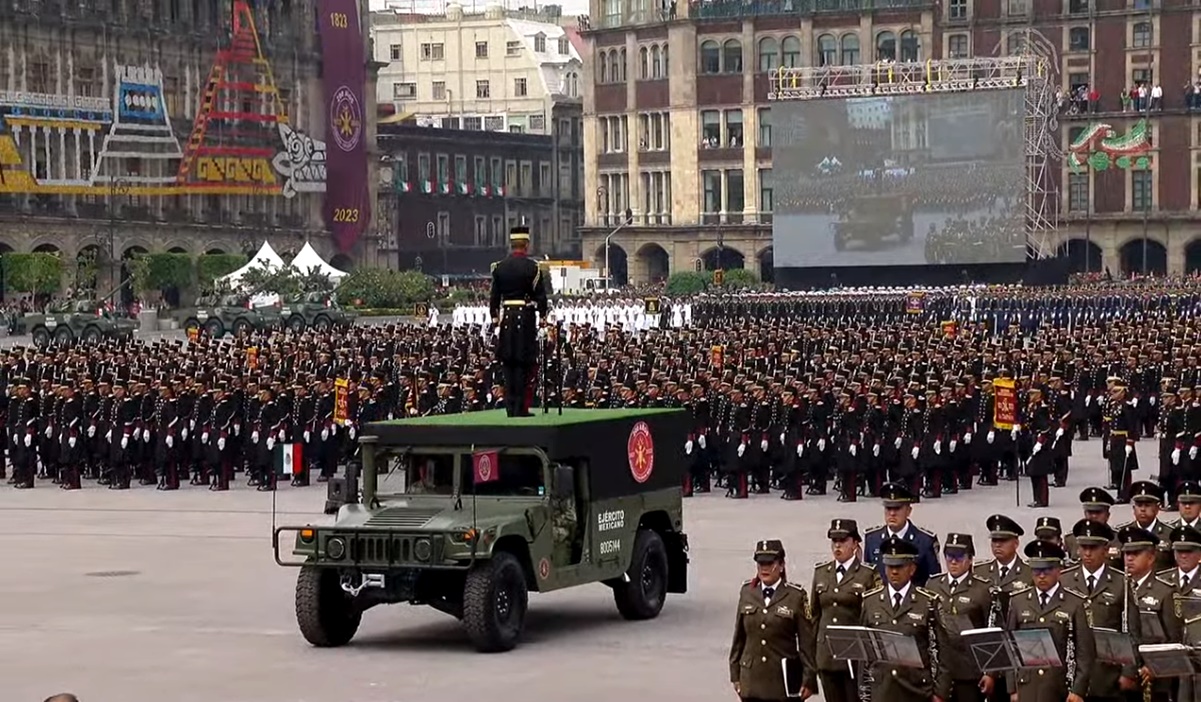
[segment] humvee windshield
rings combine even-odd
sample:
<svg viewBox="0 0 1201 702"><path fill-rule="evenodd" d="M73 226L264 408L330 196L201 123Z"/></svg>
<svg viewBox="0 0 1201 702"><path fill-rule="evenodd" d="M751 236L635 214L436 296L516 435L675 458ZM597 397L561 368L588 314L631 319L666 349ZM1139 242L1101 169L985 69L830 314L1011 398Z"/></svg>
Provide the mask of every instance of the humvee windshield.
<svg viewBox="0 0 1201 702"><path fill-rule="evenodd" d="M472 454L458 450L432 451L424 448L421 452L379 452L375 460L380 472L378 493L381 497L405 495L455 495L456 463L459 482L459 494L486 497L540 497L546 494L543 461L539 455L510 449L497 454L498 466L493 469L498 476L493 480L475 483Z"/></svg>

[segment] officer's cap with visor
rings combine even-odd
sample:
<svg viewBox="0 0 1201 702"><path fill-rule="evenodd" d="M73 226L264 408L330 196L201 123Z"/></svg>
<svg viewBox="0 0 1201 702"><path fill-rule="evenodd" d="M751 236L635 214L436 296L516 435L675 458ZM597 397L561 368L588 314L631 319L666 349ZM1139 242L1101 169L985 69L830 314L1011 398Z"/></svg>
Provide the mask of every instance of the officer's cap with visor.
<svg viewBox="0 0 1201 702"><path fill-rule="evenodd" d="M785 551L781 541L774 539L758 541L754 553L754 559L757 563L764 564L769 564L784 560L785 555Z"/></svg>
<svg viewBox="0 0 1201 702"><path fill-rule="evenodd" d="M1080 545L1108 545L1115 539L1115 532L1109 525L1102 522L1082 519L1073 526L1072 534Z"/></svg>
<svg viewBox="0 0 1201 702"><path fill-rule="evenodd" d="M845 519L833 519L827 533L828 538L832 540L841 540L850 538L858 542L862 540L855 520Z"/></svg>
<svg viewBox="0 0 1201 702"><path fill-rule="evenodd" d="M956 533L949 533L943 547L944 553L965 553L969 556L975 556L975 549L973 539L970 534Z"/></svg>
<svg viewBox="0 0 1201 702"><path fill-rule="evenodd" d="M1184 481L1179 484L1176 497L1178 502L1188 504L1201 502L1201 485L1194 481Z"/></svg>
<svg viewBox="0 0 1201 702"><path fill-rule="evenodd" d="M1018 523L1005 515L996 514L989 517L985 523L990 533L990 538L996 540L1016 539L1024 535L1024 531Z"/></svg>
<svg viewBox="0 0 1201 702"><path fill-rule="evenodd" d="M1062 567L1066 554L1060 546L1052 542L1037 540L1029 542L1023 551L1031 568L1035 570L1043 570Z"/></svg>
<svg viewBox="0 0 1201 702"><path fill-rule="evenodd" d="M1123 553L1135 553L1143 551L1156 549L1160 541L1157 535L1150 531L1134 526L1127 526L1118 531L1117 538L1122 544Z"/></svg>
<svg viewBox="0 0 1201 702"><path fill-rule="evenodd" d="M1132 501L1142 503L1153 502L1158 504L1162 504L1163 498L1163 491L1161 487L1154 482L1146 481L1139 481L1132 484L1130 488L1130 497Z"/></svg>
<svg viewBox="0 0 1201 702"><path fill-rule="evenodd" d="M510 230L509 239L511 243L529 243L530 239L530 230L528 226L520 225L514 227Z"/></svg>
<svg viewBox="0 0 1201 702"><path fill-rule="evenodd" d="M1185 525L1181 525L1173 529L1169 536L1173 551L1196 551L1201 550L1201 531L1193 527Z"/></svg>
<svg viewBox="0 0 1201 702"><path fill-rule="evenodd" d="M880 490L880 497L885 508L892 509L903 507L911 504L916 501L914 494L905 486L899 483L885 483Z"/></svg>
<svg viewBox="0 0 1201 702"><path fill-rule="evenodd" d="M1062 525L1058 518L1050 516L1043 516L1038 519L1034 529L1035 536L1039 538L1050 538L1062 536Z"/></svg>
<svg viewBox="0 0 1201 702"><path fill-rule="evenodd" d="M1115 498L1102 488L1098 487L1089 487L1082 491L1079 496L1079 500L1085 512L1108 512L1116 502Z"/></svg>
<svg viewBox="0 0 1201 702"><path fill-rule="evenodd" d="M904 566L914 563L919 554L916 545L895 536L890 536L882 542L880 549L881 559L885 566Z"/></svg>

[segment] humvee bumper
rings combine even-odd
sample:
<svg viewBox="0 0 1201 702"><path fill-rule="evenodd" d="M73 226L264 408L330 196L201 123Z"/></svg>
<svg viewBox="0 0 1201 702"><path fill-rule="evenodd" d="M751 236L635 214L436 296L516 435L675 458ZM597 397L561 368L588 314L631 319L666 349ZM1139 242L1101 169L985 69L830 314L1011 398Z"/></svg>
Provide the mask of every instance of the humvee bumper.
<svg viewBox="0 0 1201 702"><path fill-rule="evenodd" d="M294 567L307 566L376 569L408 568L454 570L468 570L472 563L446 559L446 553L461 550L446 534L384 532L377 529L358 529L332 526L326 527L278 527L273 534L273 548L277 565Z"/></svg>

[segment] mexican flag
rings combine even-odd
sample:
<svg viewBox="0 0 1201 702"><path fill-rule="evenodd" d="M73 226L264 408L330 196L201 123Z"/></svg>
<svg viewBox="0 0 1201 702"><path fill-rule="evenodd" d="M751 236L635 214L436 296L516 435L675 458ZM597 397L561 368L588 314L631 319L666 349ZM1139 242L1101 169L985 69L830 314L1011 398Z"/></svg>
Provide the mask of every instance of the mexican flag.
<svg viewBox="0 0 1201 702"><path fill-rule="evenodd" d="M411 193L413 189L412 183L405 181L400 181L397 185L398 191L402 193Z"/></svg>
<svg viewBox="0 0 1201 702"><path fill-rule="evenodd" d="M426 194L431 194L433 191L432 181L428 180L423 180L421 187L422 192Z"/></svg>
<svg viewBox="0 0 1201 702"><path fill-rule="evenodd" d="M282 443L275 445L274 451L275 473L277 477L298 476L304 469L303 443Z"/></svg>
<svg viewBox="0 0 1201 702"><path fill-rule="evenodd" d="M489 197L492 193L491 187L488 185L484 185L479 187L479 194L484 197Z"/></svg>
<svg viewBox="0 0 1201 702"><path fill-rule="evenodd" d="M470 183L464 182L460 182L456 184L458 194L463 195L472 195L472 187Z"/></svg>
<svg viewBox="0 0 1201 702"><path fill-rule="evenodd" d="M451 192L451 184L448 182L442 182L439 186L439 194L445 195L449 195Z"/></svg>
<svg viewBox="0 0 1201 702"><path fill-rule="evenodd" d="M506 189L504 185L495 185L493 188L493 194L498 197L504 197L506 193Z"/></svg>

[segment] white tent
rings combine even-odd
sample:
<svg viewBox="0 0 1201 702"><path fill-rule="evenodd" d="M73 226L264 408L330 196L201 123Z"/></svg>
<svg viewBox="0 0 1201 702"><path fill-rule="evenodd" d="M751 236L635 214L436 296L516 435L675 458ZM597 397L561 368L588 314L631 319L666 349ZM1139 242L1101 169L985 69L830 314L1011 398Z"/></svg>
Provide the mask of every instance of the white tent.
<svg viewBox="0 0 1201 702"><path fill-rule="evenodd" d="M265 241L262 246L251 260L241 268L219 279L235 288L248 271L265 266L273 270L278 268L282 268L285 264L283 260L274 250L269 243Z"/></svg>
<svg viewBox="0 0 1201 702"><path fill-rule="evenodd" d="M303 248L292 261L291 266L302 274L306 274L314 269L329 277L332 282L336 283L348 274L334 267L321 258L310 243L306 242Z"/></svg>

